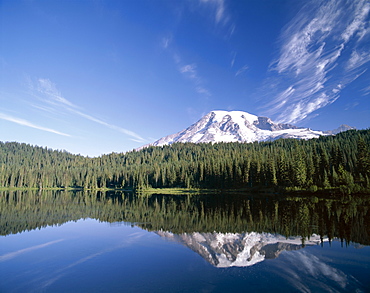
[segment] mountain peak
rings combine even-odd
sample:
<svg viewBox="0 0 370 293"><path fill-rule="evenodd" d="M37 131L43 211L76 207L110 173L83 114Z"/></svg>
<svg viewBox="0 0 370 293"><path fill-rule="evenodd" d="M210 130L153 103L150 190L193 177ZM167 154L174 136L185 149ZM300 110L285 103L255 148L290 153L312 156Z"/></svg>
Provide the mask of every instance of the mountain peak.
<svg viewBox="0 0 370 293"><path fill-rule="evenodd" d="M254 121L258 120L258 116L242 111L231 111L219 110L215 110L213 111L212 111L208 114L205 117L209 115L213 116L215 122L216 121L221 121L226 118L224 117L228 117L231 119L236 122L243 123L245 122L243 121L248 121L252 125Z"/></svg>

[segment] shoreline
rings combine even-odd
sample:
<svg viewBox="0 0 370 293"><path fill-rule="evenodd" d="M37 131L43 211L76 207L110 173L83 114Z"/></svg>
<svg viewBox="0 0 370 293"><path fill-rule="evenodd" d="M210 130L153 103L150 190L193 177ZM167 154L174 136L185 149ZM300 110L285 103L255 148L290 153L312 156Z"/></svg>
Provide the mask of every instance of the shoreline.
<svg viewBox="0 0 370 293"><path fill-rule="evenodd" d="M340 196L363 195L370 195L370 190L364 192L350 193L343 193L339 188L319 189L313 192L308 190L292 189L283 190L285 189L276 190L269 188L266 189L262 188L249 188L227 189L213 189L191 188L154 188L150 187L144 188L96 188L90 189L78 187L74 188L73 187L63 188L50 187L42 188L20 188L14 187L10 188L4 187L0 187L0 191L45 191L53 190L56 191L97 191L106 192L110 191L131 192L141 195L152 195L156 194L169 195L194 194L237 193L248 193L265 194L281 196L281 195L312 196Z"/></svg>

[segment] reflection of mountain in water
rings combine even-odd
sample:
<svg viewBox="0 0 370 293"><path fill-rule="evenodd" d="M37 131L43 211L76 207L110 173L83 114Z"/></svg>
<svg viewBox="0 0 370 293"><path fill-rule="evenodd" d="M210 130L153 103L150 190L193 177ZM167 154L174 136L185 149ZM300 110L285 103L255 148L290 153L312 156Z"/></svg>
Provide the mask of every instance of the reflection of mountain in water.
<svg viewBox="0 0 370 293"><path fill-rule="evenodd" d="M317 235L313 235L309 240L298 237L291 237L287 238L279 234L261 233L252 232L248 233L202 233L196 232L192 233L174 234L170 232L158 231L156 233L162 237L181 243L193 250L214 266L220 268L236 266L241 267L251 266L266 259L272 259L278 257L281 252L301 249L306 245L316 245L321 243L322 239Z"/></svg>

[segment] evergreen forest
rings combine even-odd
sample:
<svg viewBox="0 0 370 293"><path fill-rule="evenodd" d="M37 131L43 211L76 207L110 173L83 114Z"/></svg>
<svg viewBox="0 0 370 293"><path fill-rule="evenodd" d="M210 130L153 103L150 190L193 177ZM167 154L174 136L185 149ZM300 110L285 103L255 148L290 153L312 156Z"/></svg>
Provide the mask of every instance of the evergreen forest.
<svg viewBox="0 0 370 293"><path fill-rule="evenodd" d="M113 153L94 158L71 154L67 152L14 142L0 142L0 188L34 188L38 189L57 188L79 188L88 190L112 188L119 189L172 188L191 188L228 190L232 189L282 191L335 191L343 194L360 193L370 193L370 129L365 130L352 130L332 136L326 136L309 140L281 139L270 142L240 143L179 143L158 147L151 146L137 151L135 150L125 153Z"/></svg>

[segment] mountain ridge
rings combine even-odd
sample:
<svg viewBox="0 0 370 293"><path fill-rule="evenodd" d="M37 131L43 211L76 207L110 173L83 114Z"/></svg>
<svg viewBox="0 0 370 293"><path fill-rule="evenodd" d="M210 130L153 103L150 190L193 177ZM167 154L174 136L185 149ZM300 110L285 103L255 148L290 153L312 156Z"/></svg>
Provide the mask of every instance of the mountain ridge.
<svg viewBox="0 0 370 293"><path fill-rule="evenodd" d="M306 139L315 138L322 136L333 135L346 130L355 129L354 127L342 124L338 129L326 131L312 130L309 128L300 127L290 124L273 122L270 118L262 116L258 116L242 111L233 111L215 110L210 112L194 123L185 129L173 134L168 135L161 138L152 143L145 145L139 149L151 146L158 146L169 145L178 142L206 143L229 142L243 142L270 141L282 138L287 138Z"/></svg>

